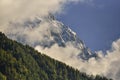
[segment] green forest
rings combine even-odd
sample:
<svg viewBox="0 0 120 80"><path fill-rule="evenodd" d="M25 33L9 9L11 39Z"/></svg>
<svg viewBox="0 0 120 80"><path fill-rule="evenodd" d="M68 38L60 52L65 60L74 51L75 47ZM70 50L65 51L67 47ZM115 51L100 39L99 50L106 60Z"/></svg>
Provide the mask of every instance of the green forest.
<svg viewBox="0 0 120 80"><path fill-rule="evenodd" d="M40 53L33 48L27 45L24 45L22 44L7 38L1 31L0 34L0 80L111 80L113 79L108 79L105 77L97 75L98 76L88 75L85 73L80 72L80 71L69 66L63 63L53 59L46 55Z"/></svg>

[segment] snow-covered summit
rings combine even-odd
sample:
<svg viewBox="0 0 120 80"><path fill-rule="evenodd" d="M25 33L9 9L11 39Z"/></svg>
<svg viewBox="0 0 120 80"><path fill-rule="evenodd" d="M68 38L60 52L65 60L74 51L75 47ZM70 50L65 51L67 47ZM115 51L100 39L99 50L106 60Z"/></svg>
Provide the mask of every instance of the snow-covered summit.
<svg viewBox="0 0 120 80"><path fill-rule="evenodd" d="M9 25L11 27L11 26L13 27L11 28L7 28L12 30L9 30L12 32L7 32L7 34L9 37L18 41L25 44L29 44L29 45L34 47L38 45L39 45L44 48L49 48L53 46L55 44L56 44L61 47L66 47L68 43L69 44L70 44L74 47L80 50L78 57L82 58L80 59L84 59L86 60L90 58L91 57L95 57L96 55L89 50L85 45L82 40L81 41L79 37L78 37L76 33L67 26L55 19L55 17L51 15L50 15L46 17L37 17L30 19L25 20L20 22L14 22ZM19 28L19 30L13 31L13 30L12 28Z"/></svg>

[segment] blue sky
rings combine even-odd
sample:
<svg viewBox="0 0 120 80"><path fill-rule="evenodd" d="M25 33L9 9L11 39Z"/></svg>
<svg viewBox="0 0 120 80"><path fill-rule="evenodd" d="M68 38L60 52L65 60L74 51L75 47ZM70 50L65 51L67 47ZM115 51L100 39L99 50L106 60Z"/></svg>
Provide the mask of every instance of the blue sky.
<svg viewBox="0 0 120 80"><path fill-rule="evenodd" d="M57 15L58 20L62 21L65 24L74 30L80 37L80 39L81 39L85 42L86 46L88 46L92 51L101 50L105 51L106 50L110 48L113 41L118 39L119 37L120 39L120 0L94 0L91 2L80 3L72 4L68 4L65 9L66 12L65 13L58 16Z"/></svg>

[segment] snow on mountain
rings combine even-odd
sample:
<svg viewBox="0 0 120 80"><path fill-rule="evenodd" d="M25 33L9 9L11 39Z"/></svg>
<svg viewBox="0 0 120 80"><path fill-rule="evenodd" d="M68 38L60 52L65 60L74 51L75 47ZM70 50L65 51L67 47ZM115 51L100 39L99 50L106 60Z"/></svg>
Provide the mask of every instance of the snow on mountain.
<svg viewBox="0 0 120 80"><path fill-rule="evenodd" d="M8 28L9 30L9 32L7 32L7 35L11 38L25 44L29 44L29 45L34 47L38 45L39 45L43 48L49 48L53 46L55 44L56 44L60 47L64 47L63 48L67 46L67 44L72 44L73 48L74 46L75 48L80 50L78 56L79 57L82 59L87 60L92 57L96 57L96 54L91 52L85 45L82 40L80 40L76 33L69 28L69 27L65 25L61 22L57 21L54 16L50 15L46 17L37 17L30 19L25 20L18 22L12 22L10 23ZM16 28L16 30L13 29Z"/></svg>

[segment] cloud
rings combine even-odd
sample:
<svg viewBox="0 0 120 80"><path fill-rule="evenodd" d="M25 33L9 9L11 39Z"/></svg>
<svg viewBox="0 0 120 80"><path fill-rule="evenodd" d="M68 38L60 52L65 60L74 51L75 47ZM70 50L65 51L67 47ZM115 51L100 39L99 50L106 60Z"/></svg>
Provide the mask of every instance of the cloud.
<svg viewBox="0 0 120 80"><path fill-rule="evenodd" d="M89 1L87 0L50 0L50 3L49 0L1 0L0 3L0 31L4 32L6 34L11 38L13 39L32 46L39 51L44 53L50 56L51 57L63 62L64 62L69 65L80 70L81 71L96 75L97 74L104 75L115 80L120 80L120 39L117 39L119 40L113 42L111 50L107 50L106 52L107 55L102 55L106 53L104 53L102 51L98 51L97 54L99 55L99 59L92 58L87 61L84 61L79 58L78 55L80 51L81 50L76 49L70 42L66 43L66 47L60 47L56 44L49 48L42 48L40 42L42 42L48 44L53 41L53 37L47 37L51 35L49 35L49 30L53 30L55 32L60 32L61 30L61 28L55 28L55 27L55 24L52 24L43 20L42 23L40 20L40 25L35 23L32 23L35 25L27 27L29 26L26 24L27 23L26 20L27 19L31 19L30 22L30 23L37 19L36 16L40 16L44 17L50 13L54 14L59 13L65 12L64 11L65 4L74 2L75 3ZM54 28L52 28L50 27L54 27ZM22 22L26 22L26 23L25 23Z"/></svg>
<svg viewBox="0 0 120 80"><path fill-rule="evenodd" d="M108 54L105 58L106 63L110 64L108 65L108 69L106 73L106 76L113 78L115 80L120 80L120 39L118 39L118 40L113 42L112 47L112 49L108 51L107 50L107 54Z"/></svg>
<svg viewBox="0 0 120 80"><path fill-rule="evenodd" d="M60 47L57 45L56 44L50 48L46 48L44 49L39 46L39 45L35 47L35 49L46 54L51 57L60 61L64 62L69 65L73 67L78 69L83 72L87 72L89 74L98 75L96 74L107 76L109 78L111 78L115 80L120 80L120 76L119 78L120 74L120 39L117 39L119 40L113 42L111 50L107 50L106 52L107 55L102 55L106 53L104 53L102 51L98 51L97 53L99 57L98 59L92 58L91 57L88 61L84 61L78 58L79 50L72 46L74 45L70 44L66 44L68 45L64 48L62 47Z"/></svg>
<svg viewBox="0 0 120 80"><path fill-rule="evenodd" d="M65 47L66 48L62 47L61 47L56 44L55 44L50 48L46 48L44 49L40 46L39 45L35 47L35 49L46 54L51 57L60 61L64 61L69 64L69 61L72 61L73 58L76 58L79 53L79 50L74 47L73 46L73 45L69 43L68 45L70 45Z"/></svg>
<svg viewBox="0 0 120 80"><path fill-rule="evenodd" d="M28 18L38 16L44 16L50 13L54 14L63 12L64 8L66 3L70 3L73 2L71 3L76 2L80 1L78 0L49 0L51 1L47 0L0 0L0 12L1 10L0 15L0 25L1 25L9 21L15 20L15 21L19 19L19 20L24 18Z"/></svg>
<svg viewBox="0 0 120 80"><path fill-rule="evenodd" d="M95 75L97 74L107 76L109 78L113 78L115 80L120 80L119 73L120 75L120 39L117 39L119 40L113 42L110 50L107 50L106 53L101 52L103 51L99 51L95 52L97 53L99 57L98 59L92 58L91 57L88 61L84 61L78 57L80 50L75 47L71 42L67 42L66 45L66 47L61 47L56 44L53 45L53 46L45 48L41 47L42 44L39 43L44 43L49 45L49 43L54 41L52 36L51 36L49 31L53 31L54 32L59 33L61 32L61 28L55 24L52 24L55 22L47 22L43 20L40 24L33 27L31 26L25 26L24 21L20 23L12 23L7 26L7 27L4 31L4 33L6 33L8 37L21 42L25 44L27 44L32 46L37 50L55 59L63 62L73 67L78 69L83 72L87 72L86 73ZM105 54L107 55L102 55ZM57 23L59 23L58 21Z"/></svg>
<svg viewBox="0 0 120 80"><path fill-rule="evenodd" d="M0 3L0 12L1 10L0 15L0 22L3 23L8 21L15 20L23 18L27 18L34 17L38 15L40 16L44 16L48 14L49 13L55 13L61 11L63 3L64 3L64 0L51 0L49 3L49 0L1 0Z"/></svg>

